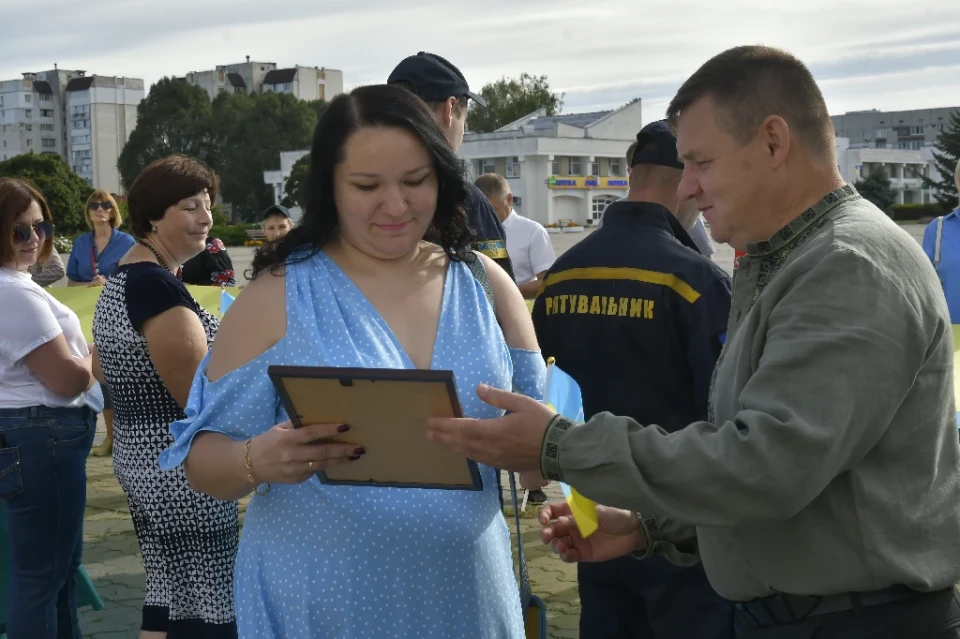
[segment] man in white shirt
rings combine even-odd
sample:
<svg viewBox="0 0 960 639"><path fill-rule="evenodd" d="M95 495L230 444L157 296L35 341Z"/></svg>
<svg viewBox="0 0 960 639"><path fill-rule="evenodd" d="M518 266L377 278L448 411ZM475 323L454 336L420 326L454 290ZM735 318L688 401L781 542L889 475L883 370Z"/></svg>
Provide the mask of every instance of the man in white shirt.
<svg viewBox="0 0 960 639"><path fill-rule="evenodd" d="M513 197L507 180L499 174L489 173L481 176L475 181L476 186L487 196L498 216L506 233L507 252L512 261L515 279L525 299L534 299L538 293L543 279L556 258L549 236L545 228L535 221L517 214L513 207Z"/></svg>

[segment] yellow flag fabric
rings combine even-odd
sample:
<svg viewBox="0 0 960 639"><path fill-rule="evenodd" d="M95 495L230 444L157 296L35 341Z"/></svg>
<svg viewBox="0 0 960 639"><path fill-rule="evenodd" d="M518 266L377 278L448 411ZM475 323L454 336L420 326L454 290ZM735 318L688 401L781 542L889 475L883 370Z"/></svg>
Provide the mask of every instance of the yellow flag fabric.
<svg viewBox="0 0 960 639"><path fill-rule="evenodd" d="M102 287L50 287L45 290L78 315L84 335L89 342L93 342L92 329L93 315ZM220 316L220 299L221 287L187 285L188 290L202 307L218 317ZM234 297L239 294L239 288L233 287L224 289Z"/></svg>

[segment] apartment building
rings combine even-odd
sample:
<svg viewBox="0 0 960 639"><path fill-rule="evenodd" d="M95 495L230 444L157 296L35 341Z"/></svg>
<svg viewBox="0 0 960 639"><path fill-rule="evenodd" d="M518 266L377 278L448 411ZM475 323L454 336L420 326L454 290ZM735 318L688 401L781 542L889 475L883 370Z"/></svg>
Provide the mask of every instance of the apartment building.
<svg viewBox="0 0 960 639"><path fill-rule="evenodd" d="M249 55L244 63L217 66L214 70L187 73L184 78L189 84L203 88L213 101L220 93L246 93L263 92L288 93L302 100L330 100L343 92L343 73L339 70L316 67L305 67L297 65L287 68L278 68L276 63L251 61Z"/></svg>
<svg viewBox="0 0 960 639"><path fill-rule="evenodd" d="M945 107L904 111L885 111L871 110L855 111L831 117L838 140L838 152L842 146L841 169L846 179L866 177L872 169L882 168L891 179L900 203L935 203L934 190L925 187L922 178L927 177L935 181L942 179L933 158L934 147L940 136L949 125L951 113L960 107Z"/></svg>
<svg viewBox="0 0 960 639"><path fill-rule="evenodd" d="M22 153L48 153L60 155L90 185L120 194L120 176L116 167L118 157L137 121L136 107L145 96L142 79L90 75L78 70L55 70L24 73L22 79L0 82L0 161Z"/></svg>
<svg viewBox="0 0 960 639"><path fill-rule="evenodd" d="M548 116L541 109L490 133L467 133L458 155L467 161L472 180L484 173L498 173L507 179L515 198L515 208L518 213L545 225L567 219L588 226L595 224L608 204L625 196L629 188L625 152L642 127L642 102L638 100L617 110Z"/></svg>

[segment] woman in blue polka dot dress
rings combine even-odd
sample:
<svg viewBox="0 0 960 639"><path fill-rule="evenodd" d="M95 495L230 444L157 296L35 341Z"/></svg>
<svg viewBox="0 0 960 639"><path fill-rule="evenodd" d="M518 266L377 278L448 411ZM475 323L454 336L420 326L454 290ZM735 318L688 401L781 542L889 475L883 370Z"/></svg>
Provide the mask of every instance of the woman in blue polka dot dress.
<svg viewBox="0 0 960 639"><path fill-rule="evenodd" d="M507 526L500 510L496 470L481 466L482 492L323 485L313 474L321 468L352 462L365 452L343 444L310 442L336 433L338 425L315 425L293 430L265 371L270 364L437 369L454 370L463 410L467 416L489 418L502 412L481 402L473 390L480 383L542 397L545 371L526 306L512 279L490 259L468 250L471 235L463 209L468 193L458 162L425 104L405 89L375 85L335 98L315 131L303 221L279 244L266 246L254 260L255 277L224 318L210 356L199 366L184 419L171 426L176 442L160 459L164 469L183 464L193 488L229 501L258 490L247 509L234 576L239 637L263 639L372 638L523 638L524 632ZM483 264L494 296L494 307L467 262L476 258Z"/></svg>

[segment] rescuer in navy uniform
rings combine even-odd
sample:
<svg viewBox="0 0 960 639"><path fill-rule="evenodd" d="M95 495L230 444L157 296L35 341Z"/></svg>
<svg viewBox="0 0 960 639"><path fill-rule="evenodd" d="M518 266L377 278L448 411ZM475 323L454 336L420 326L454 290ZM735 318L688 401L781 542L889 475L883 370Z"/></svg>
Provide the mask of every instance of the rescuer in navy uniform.
<svg viewBox="0 0 960 639"><path fill-rule="evenodd" d="M439 55L424 52L403 59L388 77L387 83L399 85L413 92L426 102L454 152L459 150L464 137L468 100L472 99L479 107L486 107L486 101L480 96L470 91L466 79L457 67ZM469 180L467 184L469 198L466 207L469 222L476 236L473 248L493 259L514 279L514 274L506 246L504 229L488 198Z"/></svg>
<svg viewBox="0 0 960 639"><path fill-rule="evenodd" d="M542 355L552 358L580 384L586 420L604 410L672 431L706 418L712 372L722 346L731 304L731 279L715 264L700 253L686 231L699 215L694 201L679 202L677 192L683 167L677 156L676 139L665 121L650 123L640 131L631 163L630 190L627 199L609 205L602 227L563 254L549 270L532 314ZM683 568L660 556L642 562L629 556L600 563L578 564L581 604L580 634L584 639L728 639L733 637L733 608L712 589L700 563Z"/></svg>

